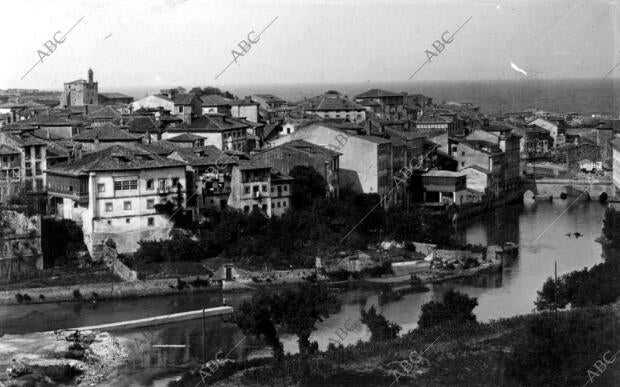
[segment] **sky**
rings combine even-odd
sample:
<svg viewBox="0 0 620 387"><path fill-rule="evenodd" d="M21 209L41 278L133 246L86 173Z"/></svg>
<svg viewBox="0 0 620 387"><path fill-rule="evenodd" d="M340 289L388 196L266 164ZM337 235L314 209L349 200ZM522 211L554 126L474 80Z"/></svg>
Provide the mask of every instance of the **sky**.
<svg viewBox="0 0 620 387"><path fill-rule="evenodd" d="M620 62L620 0L413 0L409 1L293 0L226 0L106 0L100 1L78 0L0 0L3 17L0 26L3 45L0 67L0 88L34 88L46 90L62 90L63 83L86 77L88 68L92 68L101 90L136 86L273 84L327 82L388 82L413 80L508 80L526 77L535 79L602 78ZM54 36L61 42L51 51L44 47L47 41L54 41ZM620 78L620 66L607 77ZM443 47L434 41L440 40L452 41Z"/></svg>

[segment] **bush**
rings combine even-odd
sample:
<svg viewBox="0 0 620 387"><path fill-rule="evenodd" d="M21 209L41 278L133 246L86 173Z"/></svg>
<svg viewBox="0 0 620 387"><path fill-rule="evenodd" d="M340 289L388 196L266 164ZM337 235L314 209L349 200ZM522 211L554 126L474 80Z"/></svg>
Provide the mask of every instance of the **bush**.
<svg viewBox="0 0 620 387"><path fill-rule="evenodd" d="M24 298L22 294L21 293L17 293L15 296L17 302L20 304L24 301Z"/></svg>
<svg viewBox="0 0 620 387"><path fill-rule="evenodd" d="M509 357L507 367L507 375L521 385L542 386L583 386L590 376L588 370L594 371L596 385L617 385L612 369L598 374L594 364L609 350L613 356L620 346L620 336L616 333L620 330L620 326L611 309L605 310L589 308L586 309L575 309L568 313L560 313L556 319L554 313L544 313L537 315L528 324L529 330L525 339L519 341Z"/></svg>
<svg viewBox="0 0 620 387"><path fill-rule="evenodd" d="M25 302L29 302L33 300L32 299L28 294L23 294L23 299Z"/></svg>
<svg viewBox="0 0 620 387"><path fill-rule="evenodd" d="M444 294L443 302L432 301L422 305L422 312L417 325L421 328L425 328L451 321L456 322L475 322L476 318L472 311L478 304L477 299L454 290L450 290Z"/></svg>
<svg viewBox="0 0 620 387"><path fill-rule="evenodd" d="M382 315L377 313L373 304L366 312L362 307L360 310L362 324L363 323L368 326L371 332L371 341L381 341L394 339L398 336L398 332L402 329L398 324L391 323Z"/></svg>

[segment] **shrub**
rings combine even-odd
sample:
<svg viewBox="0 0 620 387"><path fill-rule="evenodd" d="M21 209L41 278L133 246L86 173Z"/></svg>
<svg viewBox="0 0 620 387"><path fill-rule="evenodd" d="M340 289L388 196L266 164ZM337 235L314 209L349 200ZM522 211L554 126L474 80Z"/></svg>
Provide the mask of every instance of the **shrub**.
<svg viewBox="0 0 620 387"><path fill-rule="evenodd" d="M478 304L477 299L453 290L449 290L444 296L443 302L432 301L422 305L422 312L418 324L420 328L425 328L451 321L458 322L475 322L476 318L472 311Z"/></svg>
<svg viewBox="0 0 620 387"><path fill-rule="evenodd" d="M28 294L23 294L23 299L25 302L29 302L33 300L32 299Z"/></svg>
<svg viewBox="0 0 620 387"><path fill-rule="evenodd" d="M529 329L524 339L518 341L508 360L506 374L520 385L543 386L582 386L591 376L589 372L594 372L596 386L617 385L613 369L598 374L594 365L596 360L601 358L608 350L612 355L607 355L608 360L620 346L620 336L616 333L620 330L620 326L612 310L588 308L573 310L568 313L559 313L556 319L555 313L543 313L535 316L528 324Z"/></svg>
<svg viewBox="0 0 620 387"><path fill-rule="evenodd" d="M391 323L382 315L377 313L373 304L367 312L362 308L360 309L361 321L366 325L367 325L371 332L371 341L381 341L393 339L397 337L399 332L402 328L397 324Z"/></svg>
<svg viewBox="0 0 620 387"><path fill-rule="evenodd" d="M73 296L76 300L80 300L82 299L82 295L79 289L75 289L73 292Z"/></svg>

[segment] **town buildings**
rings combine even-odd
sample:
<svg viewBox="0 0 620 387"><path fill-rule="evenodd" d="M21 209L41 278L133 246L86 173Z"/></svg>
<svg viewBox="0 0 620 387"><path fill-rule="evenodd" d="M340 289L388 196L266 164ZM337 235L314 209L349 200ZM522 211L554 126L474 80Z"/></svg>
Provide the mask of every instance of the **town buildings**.
<svg viewBox="0 0 620 387"><path fill-rule="evenodd" d="M341 118L351 122L358 123L366 120L366 108L358 104L351 101L346 97L335 91L329 91L326 93L297 103L297 107L306 113L311 113L323 118Z"/></svg>
<svg viewBox="0 0 620 387"><path fill-rule="evenodd" d="M13 196L18 194L22 182L21 177L21 156L19 151L15 148L5 145L0 145L0 203L3 203Z"/></svg>
<svg viewBox="0 0 620 387"><path fill-rule="evenodd" d="M376 114L379 119L399 119L405 117L404 106L406 93L396 93L379 89L371 89L354 97L355 102L363 106L366 106L368 110Z"/></svg>
<svg viewBox="0 0 620 387"><path fill-rule="evenodd" d="M82 225L85 243L92 257L97 257L100 253L104 242L108 239L113 240L119 253L136 251L139 240L166 239L173 227L169 214L158 212L155 205L170 203L179 208L185 207L186 191L185 163L160 156L150 152L118 145L114 145L97 152L88 154L79 159L64 165L55 166L47 171L49 204L50 212L62 218L74 220Z"/></svg>
<svg viewBox="0 0 620 387"><path fill-rule="evenodd" d="M375 193L380 195L383 205L387 207L395 203L395 195L392 189L392 144L390 140L374 136L355 135L341 129L337 129L327 123L313 123L289 135L277 138L272 140L271 146L277 146L295 140L303 140L337 152L342 154L339 161L339 170L340 188L360 193Z"/></svg>
<svg viewBox="0 0 620 387"><path fill-rule="evenodd" d="M16 173L20 172L20 188L25 192L32 194L45 195L46 189L46 175L44 172L47 168L47 147L45 142L27 133L9 133L0 131L0 145L4 145L18 151L19 155L12 164L16 163L19 157L20 166L18 170L14 168L13 173L14 179ZM14 186L13 190L17 189Z"/></svg>
<svg viewBox="0 0 620 387"><path fill-rule="evenodd" d="M125 104L129 104L133 102L134 98L121 93L112 92L108 93L98 93L98 100L101 105L110 105Z"/></svg>
<svg viewBox="0 0 620 387"><path fill-rule="evenodd" d="M98 83L94 81L94 75L92 69L88 69L88 81L80 79L70 82L64 84L64 91L60 98L60 106L61 108L73 106L94 105L99 104L98 95Z"/></svg>
<svg viewBox="0 0 620 387"><path fill-rule="evenodd" d="M184 123L168 127L164 131L161 138L165 140L183 134L191 134L202 137L205 140L197 145L201 146L213 145L222 150L247 151L248 145L247 130L252 126L241 120L223 115L219 114L209 114L198 118L189 123Z"/></svg>
<svg viewBox="0 0 620 387"><path fill-rule="evenodd" d="M440 204L453 203L459 205L467 203L474 203L480 201L480 195L467 189L466 180L466 175L462 173L458 172L436 170L432 170L422 175L422 181L424 189L424 203L431 203Z"/></svg>
<svg viewBox="0 0 620 387"><path fill-rule="evenodd" d="M322 176L326 183L328 195L332 197L338 197L340 188L340 179L339 174L340 166L339 159L341 153L319 146L304 140L294 140L281 145L264 149L252 155L253 159L265 164L272 166L272 170L286 175L290 174L293 168L299 165L312 167Z"/></svg>
<svg viewBox="0 0 620 387"><path fill-rule="evenodd" d="M620 198L620 138L617 138L611 141L612 145L612 178L615 188L615 196Z"/></svg>
<svg viewBox="0 0 620 387"><path fill-rule="evenodd" d="M528 126L534 126L546 130L549 134L553 142L551 147L556 148L566 143L566 130L565 126L564 121L555 121L549 120L542 118L537 118L529 123Z"/></svg>

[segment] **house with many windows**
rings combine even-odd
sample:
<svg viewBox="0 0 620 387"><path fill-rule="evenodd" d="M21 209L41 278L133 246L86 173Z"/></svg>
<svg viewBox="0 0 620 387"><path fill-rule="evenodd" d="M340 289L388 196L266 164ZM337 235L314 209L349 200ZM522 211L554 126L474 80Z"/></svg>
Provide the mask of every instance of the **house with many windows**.
<svg viewBox="0 0 620 387"><path fill-rule="evenodd" d="M47 168L47 149L46 142L27 133L14 133L0 132L0 145L4 145L12 148L18 151L20 163L19 169L20 175L21 185L26 192L36 194L45 195L46 189L46 176L44 172Z"/></svg>
<svg viewBox="0 0 620 387"><path fill-rule="evenodd" d="M245 152L248 148L248 142L247 131L252 126L243 120L234 118L219 114L209 114L194 120L190 123L184 123L168 127L162 132L162 139L167 140L182 134L191 134L202 137L204 140L198 145L203 146L212 145L222 150L231 150Z"/></svg>
<svg viewBox="0 0 620 387"><path fill-rule="evenodd" d="M167 158L136 148L114 145L71 162L53 167L47 171L49 206L50 212L58 217L77 221L82 227L86 245L92 257L98 257L105 241L111 239L115 242L119 253L135 252L138 248L138 241L145 239L167 239L173 226L168 215L157 211L156 205L170 202L181 207L185 206L186 190L185 163Z"/></svg>
<svg viewBox="0 0 620 387"><path fill-rule="evenodd" d="M297 107L305 113L309 113L314 114L322 118L327 118L344 119L351 122L358 123L362 122L366 120L366 108L350 100L346 97L335 91L329 91L326 93L297 103Z"/></svg>
<svg viewBox="0 0 620 387"><path fill-rule="evenodd" d="M0 203L4 203L12 196L18 194L21 183L21 159L20 152L15 148L4 145L0 145Z"/></svg>

